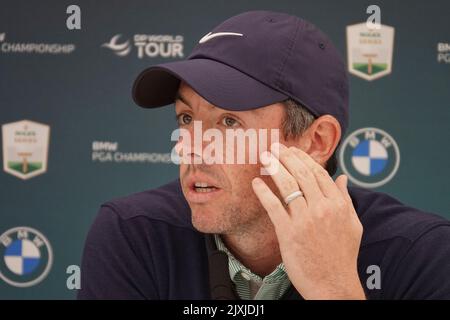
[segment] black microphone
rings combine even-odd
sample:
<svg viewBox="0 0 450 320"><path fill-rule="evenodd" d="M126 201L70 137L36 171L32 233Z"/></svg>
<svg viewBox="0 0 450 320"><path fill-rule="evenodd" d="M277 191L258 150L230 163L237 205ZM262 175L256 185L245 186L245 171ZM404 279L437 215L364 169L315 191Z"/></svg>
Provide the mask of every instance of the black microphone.
<svg viewBox="0 0 450 320"><path fill-rule="evenodd" d="M236 295L233 289L233 285L230 278L229 274L228 257L226 253L221 251L217 249L215 244L213 235L207 234L205 237L207 250L208 254L209 268L209 282L210 286L211 298L215 300L235 300L239 299Z"/></svg>

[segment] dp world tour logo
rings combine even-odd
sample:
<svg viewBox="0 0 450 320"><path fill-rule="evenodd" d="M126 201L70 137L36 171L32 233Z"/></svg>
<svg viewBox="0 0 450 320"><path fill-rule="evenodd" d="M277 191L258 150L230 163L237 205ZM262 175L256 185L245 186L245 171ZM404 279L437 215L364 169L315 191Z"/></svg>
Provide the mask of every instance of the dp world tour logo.
<svg viewBox="0 0 450 320"><path fill-rule="evenodd" d="M152 58L158 57L167 58L183 57L183 36L179 35L173 35L135 34L131 41L130 39L122 38L122 34L115 34L107 43L103 43L102 46L111 50L119 57L124 57L129 55L131 51L135 49L138 59L147 58L145 57Z"/></svg>
<svg viewBox="0 0 450 320"><path fill-rule="evenodd" d="M129 40L119 43L119 39L121 36L121 34L116 34L118 35L113 36L109 42L107 43L102 44L102 47L105 47L111 49L116 55L121 56L121 57L126 56L130 53L131 49L130 43Z"/></svg>
<svg viewBox="0 0 450 320"><path fill-rule="evenodd" d="M400 162L400 154L399 149L394 139L387 133L381 129L373 128L362 128L350 134L344 141L340 150L340 164L342 169L352 182L363 187L373 188L378 187L388 182L395 174L398 169Z"/></svg>
<svg viewBox="0 0 450 320"><path fill-rule="evenodd" d="M49 140L50 126L31 121L24 120L2 125L3 145L3 165L4 171L24 180L46 172Z"/></svg>
<svg viewBox="0 0 450 320"><path fill-rule="evenodd" d="M365 23L347 26L347 43L348 69L350 73L369 81L377 79L391 73L392 67L392 61L394 41L394 28L386 25L380 25L380 29L369 29Z"/></svg>
<svg viewBox="0 0 450 320"><path fill-rule="evenodd" d="M51 245L45 236L37 230L27 227L18 227L7 230L0 237L0 255L1 259L0 266L0 278L7 283L16 287L29 287L35 285L43 280L48 274L52 266L53 256Z"/></svg>

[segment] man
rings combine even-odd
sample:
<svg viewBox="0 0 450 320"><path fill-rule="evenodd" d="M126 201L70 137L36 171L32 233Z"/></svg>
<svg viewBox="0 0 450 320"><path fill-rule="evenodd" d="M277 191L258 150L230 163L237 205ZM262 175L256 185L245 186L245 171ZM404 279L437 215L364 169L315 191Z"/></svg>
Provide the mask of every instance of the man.
<svg viewBox="0 0 450 320"><path fill-rule="evenodd" d="M348 83L345 66L336 49L323 33L307 21L286 14L264 11L251 11L230 18L202 38L187 60L153 66L141 73L134 85L133 96L138 105L149 108L175 103L178 125L183 132L195 135L196 124L201 123L202 131L214 130L216 134L231 130L280 130L279 143L273 143L270 151L262 152L256 163L207 163L208 155L181 137L176 148L181 157L180 179L159 188L135 194L103 204L87 238L82 265L82 287L78 298L87 299L359 299L450 299L450 222L440 217L411 208L384 194L347 186L347 176L341 175L334 182L331 177L336 171L335 151L348 125ZM228 145L223 149L228 156L243 151L248 157L253 150L248 143L244 150Z"/></svg>

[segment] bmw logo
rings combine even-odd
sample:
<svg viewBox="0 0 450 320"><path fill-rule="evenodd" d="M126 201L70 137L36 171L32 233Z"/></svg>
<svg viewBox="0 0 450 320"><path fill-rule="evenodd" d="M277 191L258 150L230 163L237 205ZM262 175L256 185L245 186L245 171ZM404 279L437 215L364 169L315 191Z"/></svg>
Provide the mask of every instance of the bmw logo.
<svg viewBox="0 0 450 320"><path fill-rule="evenodd" d="M0 237L0 253L2 258L0 264L0 278L10 285L17 287L29 287L35 285L43 280L48 274L52 266L53 256L51 245L45 236L37 230L27 227L18 227L7 230Z"/></svg>
<svg viewBox="0 0 450 320"><path fill-rule="evenodd" d="M342 170L354 184L364 187L373 188L381 186L390 181L397 172L400 162L400 154L398 146L394 139L389 134L382 130L377 128L363 128L355 131L348 136L344 141L341 147L339 155L340 165Z"/></svg>

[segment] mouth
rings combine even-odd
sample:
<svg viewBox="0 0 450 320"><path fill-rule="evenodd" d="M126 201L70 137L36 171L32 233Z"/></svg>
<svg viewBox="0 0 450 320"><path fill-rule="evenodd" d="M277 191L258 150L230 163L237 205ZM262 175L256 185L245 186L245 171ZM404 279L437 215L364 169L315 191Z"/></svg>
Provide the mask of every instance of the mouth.
<svg viewBox="0 0 450 320"><path fill-rule="evenodd" d="M192 188L195 192L203 193L212 192L217 190L220 189L213 185L211 185L205 182L195 182Z"/></svg>
<svg viewBox="0 0 450 320"><path fill-rule="evenodd" d="M196 178L192 178L194 179L190 179L187 185L188 186L187 191L185 195L188 202L193 203L205 203L210 201L216 198L223 190L219 187L213 182L206 179Z"/></svg>

